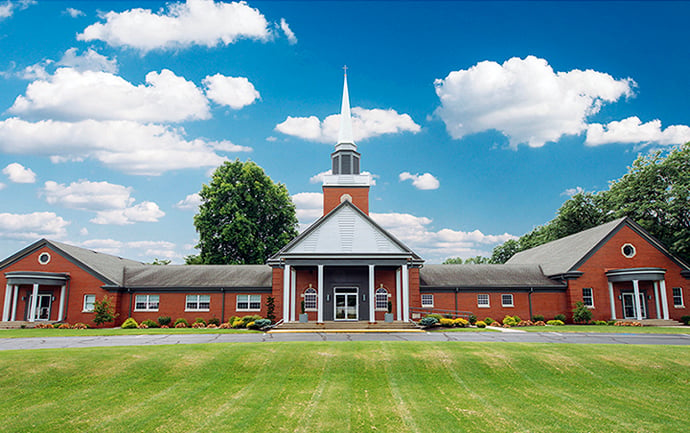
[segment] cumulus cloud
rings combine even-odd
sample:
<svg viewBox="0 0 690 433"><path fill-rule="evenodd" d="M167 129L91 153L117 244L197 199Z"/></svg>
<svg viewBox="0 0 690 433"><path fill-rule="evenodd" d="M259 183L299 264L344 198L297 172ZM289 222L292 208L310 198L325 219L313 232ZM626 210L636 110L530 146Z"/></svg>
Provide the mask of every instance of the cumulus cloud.
<svg viewBox="0 0 690 433"><path fill-rule="evenodd" d="M30 168L26 168L18 163L11 163L5 167L2 171L12 182L17 183L35 183L36 179L36 175Z"/></svg>
<svg viewBox="0 0 690 433"><path fill-rule="evenodd" d="M0 19L11 17L14 14L15 10L21 10L25 9L29 6L36 3L35 0L21 0L17 1L7 0L2 4L0 4Z"/></svg>
<svg viewBox="0 0 690 433"><path fill-rule="evenodd" d="M402 181L408 180L412 180L412 184L418 189L423 190L432 190L440 188L440 182L433 175L429 173L425 173L421 175L417 174L412 174L408 172L404 172L399 174L399 180Z"/></svg>
<svg viewBox="0 0 690 433"><path fill-rule="evenodd" d="M520 144L526 144L532 147L541 147L547 142L555 142L563 136L580 134L587 129L586 118L598 112L603 104L615 102L622 97L631 97L636 83L630 78L616 79L608 74L590 70L572 70L568 72L555 72L546 60L531 56L524 59L512 58L501 64L490 61L481 62L466 70L453 71L444 79L437 79L434 83L441 105L436 112L445 123L448 132L455 140L470 134L490 130L498 130L507 137L512 148L516 148Z"/></svg>
<svg viewBox="0 0 690 433"><path fill-rule="evenodd" d="M575 186L577 187L567 189L560 194L563 196L567 196L571 197L577 194L580 194L585 192L585 191L582 187L578 186Z"/></svg>
<svg viewBox="0 0 690 433"><path fill-rule="evenodd" d="M323 215L323 193L314 193L304 192L295 194L292 196L292 200L295 205L297 217L301 225L306 225L311 223Z"/></svg>
<svg viewBox="0 0 690 433"><path fill-rule="evenodd" d="M0 151L10 154L49 155L53 162L77 161L87 159L95 159L109 167L129 174L146 175L157 175L170 170L206 167L216 167L228 159L214 152L214 146L222 146L222 143L205 141L200 139L188 140L184 139L184 131L166 126L153 124L141 124L129 121L100 121L87 120L73 123L48 120L31 122L16 118L10 118L0 122Z"/></svg>
<svg viewBox="0 0 690 433"><path fill-rule="evenodd" d="M90 48L87 51L80 55L77 48L69 48L64 54L61 60L57 62L57 65L69 67L81 72L86 71L98 71L107 72L113 74L118 71L117 59L111 59L98 53Z"/></svg>
<svg viewBox="0 0 690 433"><path fill-rule="evenodd" d="M40 238L47 238L58 239L66 237L66 227L71 223L51 212L35 212L28 214L22 214L0 213L0 238L20 240L34 240Z"/></svg>
<svg viewBox="0 0 690 433"><path fill-rule="evenodd" d="M136 222L156 222L166 214L160 209L155 202L146 201L128 208L107 210L97 212L97 216L89 221L95 224L110 225L123 225L132 224Z"/></svg>
<svg viewBox="0 0 690 433"><path fill-rule="evenodd" d="M65 9L64 13L72 17L73 18L77 18L81 16L83 16L86 14L82 11L74 8L69 7Z"/></svg>
<svg viewBox="0 0 690 433"><path fill-rule="evenodd" d="M294 33L290 28L288 24L284 18L281 18L280 25L280 27L283 32L287 38L289 43L292 44L296 44L298 40Z"/></svg>
<svg viewBox="0 0 690 433"><path fill-rule="evenodd" d="M210 117L208 101L199 88L193 83L165 69L158 73L154 71L146 74L146 84L136 86L116 75L106 72L86 70L82 72L72 68L60 68L50 77L32 82L27 87L25 95L18 96L9 111L15 114L46 117L59 120L133 120L143 122L174 122L193 119L206 119Z"/></svg>
<svg viewBox="0 0 690 433"><path fill-rule="evenodd" d="M672 125L662 129L661 121L657 119L643 124L638 117L634 116L618 121L613 121L605 125L595 123L588 125L585 145L594 146L613 143L652 143L660 145L676 145L683 144L690 141L690 127L685 125Z"/></svg>
<svg viewBox="0 0 690 433"><path fill-rule="evenodd" d="M260 11L249 6L244 2L227 3L210 0L189 0L185 3L173 3L168 5L167 9L154 13L148 9L137 8L119 12L110 11L103 15L104 22L96 23L89 26L81 33L77 35L77 39L82 41L101 40L114 47L129 47L145 52L157 49L171 49L196 45L208 47L231 44L240 39L268 40L271 36L269 24Z"/></svg>
<svg viewBox="0 0 690 433"><path fill-rule="evenodd" d="M198 208L202 202L201 196L197 193L186 195L185 199L179 201L175 206L180 209L189 210L198 210Z"/></svg>
<svg viewBox="0 0 690 433"><path fill-rule="evenodd" d="M309 178L310 183L315 184L322 184L324 181L324 176L332 174L332 170L326 170L328 171L321 172ZM370 186L376 186L376 179L380 177L379 175L366 171L362 171L361 174L370 176Z"/></svg>
<svg viewBox="0 0 690 433"><path fill-rule="evenodd" d="M80 246L104 253L115 255L121 255L127 250L127 256L131 256L154 258L164 258L169 259L180 258L179 254L175 252L176 244L166 241L137 241L127 242L111 239L90 239L79 244Z"/></svg>
<svg viewBox="0 0 690 433"><path fill-rule="evenodd" d="M17 76L23 79L28 80L33 80L40 79L38 80L48 79L50 76L45 67L53 62L47 59L47 61L25 67L24 69L17 73Z"/></svg>
<svg viewBox="0 0 690 433"><path fill-rule="evenodd" d="M259 93L248 79L244 77L231 77L218 74L206 77L202 82L206 88L206 96L211 100L221 105L225 105L235 109L239 109L251 104L261 97Z"/></svg>
<svg viewBox="0 0 690 433"><path fill-rule="evenodd" d="M418 133L422 128L416 124L408 114L400 114L392 109L366 109L355 106L352 110L352 125L355 142L385 134L391 134L405 132ZM333 143L337 142L340 125L340 114L335 114L327 117L321 122L316 116L302 117L294 117L288 116L286 120L274 128L281 133L312 141L328 143Z"/></svg>

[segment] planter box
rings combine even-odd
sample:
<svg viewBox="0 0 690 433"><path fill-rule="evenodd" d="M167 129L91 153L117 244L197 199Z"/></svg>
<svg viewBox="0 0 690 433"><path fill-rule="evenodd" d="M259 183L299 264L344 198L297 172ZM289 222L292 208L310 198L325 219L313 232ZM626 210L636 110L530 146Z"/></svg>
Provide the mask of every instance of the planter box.
<svg viewBox="0 0 690 433"><path fill-rule="evenodd" d="M385 313L384 317L384 321L387 323L391 323L394 321L394 317L393 313Z"/></svg>
<svg viewBox="0 0 690 433"><path fill-rule="evenodd" d="M308 314L304 313L305 314L299 314L299 322L302 323L307 323L308 321Z"/></svg>

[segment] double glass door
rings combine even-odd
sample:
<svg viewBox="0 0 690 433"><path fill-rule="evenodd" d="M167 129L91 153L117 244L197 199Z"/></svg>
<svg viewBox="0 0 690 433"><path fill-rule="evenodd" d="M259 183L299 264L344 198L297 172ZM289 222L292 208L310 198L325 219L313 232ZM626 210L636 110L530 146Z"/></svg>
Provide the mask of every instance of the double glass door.
<svg viewBox="0 0 690 433"><path fill-rule="evenodd" d="M34 316L35 320L39 320L46 321L50 320L50 315L52 295L48 294L38 294L37 297L36 307ZM29 295L29 310L33 300L33 295Z"/></svg>
<svg viewBox="0 0 690 433"><path fill-rule="evenodd" d="M335 320L358 320L358 288L335 288Z"/></svg>
<svg viewBox="0 0 690 433"><path fill-rule="evenodd" d="M634 301L634 293L627 292L622 294L623 310L624 318L629 319L635 319L637 318L635 302ZM648 317L647 316L645 297L645 293L639 293L639 297L638 301L640 305L641 313L643 319Z"/></svg>

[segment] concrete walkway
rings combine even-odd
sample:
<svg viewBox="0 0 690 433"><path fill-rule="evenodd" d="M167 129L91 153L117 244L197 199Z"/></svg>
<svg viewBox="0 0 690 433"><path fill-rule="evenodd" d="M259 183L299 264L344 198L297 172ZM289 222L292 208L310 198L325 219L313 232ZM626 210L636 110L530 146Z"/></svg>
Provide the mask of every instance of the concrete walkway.
<svg viewBox="0 0 690 433"><path fill-rule="evenodd" d="M0 338L0 350L55 349L124 346L140 346L185 344L230 343L310 342L365 341L418 341L441 342L499 342L524 343L604 344L667 345L690 345L690 334L576 333L545 332L541 333L517 332L504 333L498 332L379 332L357 333L343 332L335 333L301 332L299 333L271 333L164 335L103 336L24 338Z"/></svg>

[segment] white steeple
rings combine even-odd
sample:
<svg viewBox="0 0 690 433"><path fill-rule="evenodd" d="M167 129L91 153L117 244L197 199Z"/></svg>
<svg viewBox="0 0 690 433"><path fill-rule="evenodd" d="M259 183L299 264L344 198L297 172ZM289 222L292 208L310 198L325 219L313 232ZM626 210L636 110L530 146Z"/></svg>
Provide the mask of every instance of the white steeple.
<svg viewBox="0 0 690 433"><path fill-rule="evenodd" d="M342 101L341 110L340 127L338 139L336 146L336 150L346 149L356 150L356 146L354 142L352 127L352 122L350 109L349 96L347 82L347 68L345 65L344 70L344 80Z"/></svg>

